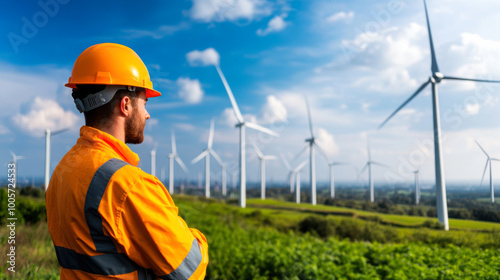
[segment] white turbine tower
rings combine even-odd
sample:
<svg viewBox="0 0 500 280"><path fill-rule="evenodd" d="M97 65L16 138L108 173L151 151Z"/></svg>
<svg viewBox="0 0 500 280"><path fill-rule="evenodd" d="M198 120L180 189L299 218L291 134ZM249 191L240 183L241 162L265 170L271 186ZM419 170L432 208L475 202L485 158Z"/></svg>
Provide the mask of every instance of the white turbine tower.
<svg viewBox="0 0 500 280"><path fill-rule="evenodd" d="M265 168L265 164L266 160L273 160L277 158L274 156L264 155L258 147L253 143L252 145L260 160L260 164L261 186L261 199L264 200L265 198L266 183Z"/></svg>
<svg viewBox="0 0 500 280"><path fill-rule="evenodd" d="M304 141L309 143L307 145L295 158L299 157L309 146L310 156L309 160L310 174L311 198L312 205L317 205L316 190L316 185L315 162L315 158L314 147L318 150L322 156L324 156L328 163L328 158L316 142L316 139L314 135L311 114L309 105L307 97L305 98L307 110L311 137Z"/></svg>
<svg viewBox="0 0 500 280"><path fill-rule="evenodd" d="M213 120L211 120L209 137L208 140L208 145L206 149L191 161L191 164L194 164L200 160L204 157L205 157L205 194L206 198L210 198L210 155L212 155L221 166L224 170L224 165L222 161L215 151L212 150L213 139L214 133L214 124ZM225 183L224 174L222 174L223 178L223 186ZM225 186L222 187L225 188Z"/></svg>
<svg viewBox="0 0 500 280"><path fill-rule="evenodd" d="M454 77L443 75L439 70L434 47L426 4L426 1L424 0L424 5L426 17L431 56L431 77L424 83L399 107L379 126L379 129L383 127L389 120L424 89L427 85L432 84L433 117L434 139L435 172L436 186L436 194L437 214L439 222L444 225L445 230L449 230L448 215L446 193L446 189L443 164L442 159L441 134L439 115L438 88L437 85L443 80L455 80L466 81L485 82L500 83L500 81L476 79Z"/></svg>
<svg viewBox="0 0 500 280"><path fill-rule="evenodd" d="M175 135L173 131L171 131L171 137L172 153L168 155L169 159L169 193L172 194L174 193L174 159L181 167L187 174L189 172L188 171L186 167L182 161L179 157L176 150ZM181 184L182 186L182 181Z"/></svg>
<svg viewBox="0 0 500 280"><path fill-rule="evenodd" d="M294 170L290 165L288 161L282 156L284 155L280 155L281 159L285 166L288 170L289 171L288 176L288 181L290 185L290 193L293 193L294 191L294 172L293 172Z"/></svg>
<svg viewBox="0 0 500 280"><path fill-rule="evenodd" d="M299 204L300 204L300 198L301 193L300 188L300 172L303 167L307 164L307 160L305 160L293 170L293 174L295 174L296 190L296 203Z"/></svg>
<svg viewBox="0 0 500 280"><path fill-rule="evenodd" d="M372 165L378 165L383 167L387 167L387 166L381 163L374 161L372 161L371 156L371 152L369 142L367 142L368 160L363 168L360 173L360 174L363 173L366 168L368 168L369 176L369 183L370 197L370 201L373 202L374 202L374 185L372 173Z"/></svg>
<svg viewBox="0 0 500 280"><path fill-rule="evenodd" d="M227 195L227 180L226 165L223 161L222 164L222 195L225 196Z"/></svg>
<svg viewBox="0 0 500 280"><path fill-rule="evenodd" d="M59 130L52 132L51 132L50 128L45 130L46 147L45 160L45 191L47 191L50 179L50 149L51 145L50 143L51 139L51 135L54 136L58 134L62 133L68 130L68 127L64 129Z"/></svg>
<svg viewBox="0 0 500 280"><path fill-rule="evenodd" d="M240 202L239 200L240 207L245 208L246 206L246 165L245 158L246 160L245 149L245 127L251 128L273 136L279 136L276 132L251 122L246 122L243 117L239 109L233 94L227 82L225 77L218 64L214 64L223 83L230 100L236 117L238 122L236 125L240 130L239 157L240 177Z"/></svg>
<svg viewBox="0 0 500 280"><path fill-rule="evenodd" d="M415 177L415 199L416 205L419 205L420 199L420 185L419 174L419 170L415 170L417 171L414 171Z"/></svg>
<svg viewBox="0 0 500 280"><path fill-rule="evenodd" d="M150 152L151 162L151 175L156 176L156 149L152 149Z"/></svg>
<svg viewBox="0 0 500 280"><path fill-rule="evenodd" d="M494 188L492 176L492 170L491 161L500 161L500 159L495 158L491 158L489 155L481 145L476 141L477 144L481 149L486 156L487 158L486 164L483 173L480 186L481 186L489 164L489 168L490 186L490 192L491 202L494 203L495 201L494 192Z"/></svg>
<svg viewBox="0 0 500 280"><path fill-rule="evenodd" d="M343 165L345 165L345 163L341 162L330 162L332 163L328 163L329 167L329 177L331 194L331 198L335 198L335 193L334 176L334 166Z"/></svg>

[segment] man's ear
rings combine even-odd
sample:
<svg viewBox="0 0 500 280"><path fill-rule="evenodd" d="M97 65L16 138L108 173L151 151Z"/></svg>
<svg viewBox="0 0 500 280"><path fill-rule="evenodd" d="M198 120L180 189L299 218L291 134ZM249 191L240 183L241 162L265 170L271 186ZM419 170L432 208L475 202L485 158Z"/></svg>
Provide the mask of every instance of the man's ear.
<svg viewBox="0 0 500 280"><path fill-rule="evenodd" d="M121 98L119 106L120 108L120 112L125 116L129 116L132 112L133 108L132 107L132 100L127 96L123 96L125 97Z"/></svg>

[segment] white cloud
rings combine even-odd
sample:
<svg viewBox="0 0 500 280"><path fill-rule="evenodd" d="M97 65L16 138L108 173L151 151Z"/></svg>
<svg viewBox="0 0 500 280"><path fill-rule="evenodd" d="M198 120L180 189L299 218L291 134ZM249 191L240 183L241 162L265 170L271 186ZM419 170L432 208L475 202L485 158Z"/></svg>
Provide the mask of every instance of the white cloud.
<svg viewBox="0 0 500 280"><path fill-rule="evenodd" d="M453 44L449 47L449 51L445 53L444 57L446 62L447 68L451 68L454 76L469 78L489 79L500 80L500 74L498 74L498 61L500 61L500 42L482 38L480 35L468 33L462 33L460 43ZM465 89L474 89L479 85L476 83L469 83L463 82L459 85Z"/></svg>
<svg viewBox="0 0 500 280"><path fill-rule="evenodd" d="M53 100L36 97L32 104L29 112L24 115L19 113L12 117L12 121L23 130L24 130L34 136L38 136L42 135L45 129L56 130L73 127L79 119L77 115L70 111L64 111L57 102Z"/></svg>
<svg viewBox="0 0 500 280"><path fill-rule="evenodd" d="M354 16L354 12L351 12L353 11L347 13L342 11L334 14L330 16L325 20L328 22L334 22L343 21L347 21L351 20Z"/></svg>
<svg viewBox="0 0 500 280"><path fill-rule="evenodd" d="M10 132L10 130L2 124L0 124L0 135L2 135L9 134Z"/></svg>
<svg viewBox="0 0 500 280"><path fill-rule="evenodd" d="M265 36L269 34L270 33L275 33L284 30L288 24L290 23L285 21L283 16L275 16L269 21L267 26L264 30L262 29L258 29L256 33L260 36Z"/></svg>
<svg viewBox="0 0 500 280"><path fill-rule="evenodd" d="M201 102L202 98L203 98L204 92L199 81L200 80L194 79L194 80L187 78L182 78L182 77L177 79L177 84L179 88L178 94L180 98L184 100L186 102L191 104L195 104Z"/></svg>
<svg viewBox="0 0 500 280"><path fill-rule="evenodd" d="M164 25L159 27L155 30L146 30L132 29L128 29L123 31L126 35L126 37L130 39L134 39L146 37L150 37L154 39L161 39L165 37L173 34L179 31L188 29L189 25L184 22L177 25Z"/></svg>
<svg viewBox="0 0 500 280"><path fill-rule="evenodd" d="M193 131L195 130L195 126L188 123L176 123L174 126L179 129L183 131L189 131L187 132Z"/></svg>
<svg viewBox="0 0 500 280"><path fill-rule="evenodd" d="M218 21L216 22L231 21L236 21L241 19L245 19L250 21L259 16L269 15L271 12L270 4L265 0L193 0L193 5L188 15L193 19L205 22Z"/></svg>
<svg viewBox="0 0 500 280"><path fill-rule="evenodd" d="M343 60L338 60L317 69L316 73L320 74L325 70L330 69L336 71L351 72L356 77L352 84L355 87L378 92L400 94L416 88L420 84L410 73L410 68L422 61L427 50L422 43L425 36L425 28L415 23L412 23L403 28L396 27L382 30L379 32L365 32L358 35L352 40L343 40L341 44L344 51Z"/></svg>
<svg viewBox="0 0 500 280"><path fill-rule="evenodd" d="M237 121L233 108L226 108L222 113L221 119L222 118L224 124L225 124L229 127L233 127L240 122ZM246 114L242 116L246 122L258 123L257 122L257 117L254 115L250 114Z"/></svg>
<svg viewBox="0 0 500 280"><path fill-rule="evenodd" d="M219 54L215 49L211 48L208 48L202 51L195 50L188 53L187 53L186 57L188 61L191 66L200 66L219 65L220 58Z"/></svg>
<svg viewBox="0 0 500 280"><path fill-rule="evenodd" d="M476 115L478 114L481 107L479 104L467 104L465 108L465 113L469 115Z"/></svg>
<svg viewBox="0 0 500 280"><path fill-rule="evenodd" d="M143 143L149 145L156 146L158 145L158 141L157 143L152 136L148 134L145 134L144 137Z"/></svg>
<svg viewBox="0 0 500 280"><path fill-rule="evenodd" d="M148 130L153 128L153 127L158 125L159 124L159 120L155 118L151 118L146 121L146 126Z"/></svg>
<svg viewBox="0 0 500 280"><path fill-rule="evenodd" d="M267 97L267 101L262 110L261 114L262 116L261 121L264 123L285 122L287 119L287 111L285 107L281 101L274 96L272 95L271 95Z"/></svg>
<svg viewBox="0 0 500 280"><path fill-rule="evenodd" d="M324 129L320 127L317 131L317 133L316 140L319 147L325 152L327 156L331 157L338 154L339 150L339 148L335 140L334 136Z"/></svg>

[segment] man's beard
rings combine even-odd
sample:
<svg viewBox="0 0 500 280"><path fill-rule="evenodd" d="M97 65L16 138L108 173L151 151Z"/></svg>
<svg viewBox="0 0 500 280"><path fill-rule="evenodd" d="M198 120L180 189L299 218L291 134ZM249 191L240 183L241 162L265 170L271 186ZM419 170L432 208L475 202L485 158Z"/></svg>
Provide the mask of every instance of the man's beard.
<svg viewBox="0 0 500 280"><path fill-rule="evenodd" d="M139 144L143 142L144 138L143 132L145 126L145 122L141 122L141 117L140 119L138 115L136 109L134 109L131 118L128 119L125 124L125 143L135 144Z"/></svg>

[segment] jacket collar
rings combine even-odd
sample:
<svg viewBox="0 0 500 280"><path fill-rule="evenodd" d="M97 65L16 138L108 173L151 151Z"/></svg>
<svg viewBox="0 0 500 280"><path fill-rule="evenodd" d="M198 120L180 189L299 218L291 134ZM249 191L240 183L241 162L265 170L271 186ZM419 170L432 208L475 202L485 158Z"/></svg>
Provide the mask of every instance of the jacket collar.
<svg viewBox="0 0 500 280"><path fill-rule="evenodd" d="M82 126L80 130L80 138L86 140L103 148L108 152L116 154L115 156L135 166L138 166L139 160L139 156L135 153L122 141L107 133L95 128L87 126Z"/></svg>

